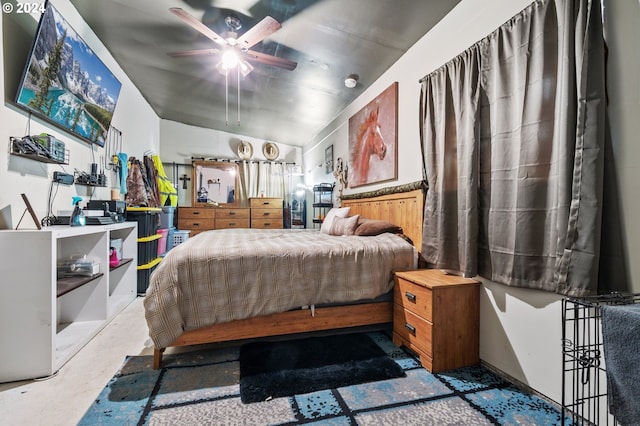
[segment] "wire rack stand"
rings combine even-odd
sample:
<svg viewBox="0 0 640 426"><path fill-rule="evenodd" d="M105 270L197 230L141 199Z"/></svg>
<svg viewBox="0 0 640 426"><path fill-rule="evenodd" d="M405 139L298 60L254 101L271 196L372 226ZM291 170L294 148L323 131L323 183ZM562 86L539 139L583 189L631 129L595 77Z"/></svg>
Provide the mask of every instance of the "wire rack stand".
<svg viewBox="0 0 640 426"><path fill-rule="evenodd" d="M563 351L562 402L562 424L610 426L620 425L616 419L608 412L606 370L601 329L601 306L640 303L640 293L632 294L611 293L607 295L591 296L579 298L566 298L562 300L562 345Z"/></svg>

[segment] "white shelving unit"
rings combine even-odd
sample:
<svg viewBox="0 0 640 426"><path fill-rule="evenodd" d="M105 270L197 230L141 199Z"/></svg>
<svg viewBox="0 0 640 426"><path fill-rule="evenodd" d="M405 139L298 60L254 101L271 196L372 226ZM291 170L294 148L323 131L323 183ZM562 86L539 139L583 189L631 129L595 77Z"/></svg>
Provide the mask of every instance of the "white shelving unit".
<svg viewBox="0 0 640 426"><path fill-rule="evenodd" d="M137 233L137 222L125 222L111 225L78 227L60 226L47 227L40 230L0 230L0 383L49 376L58 370L136 297ZM57 262L70 256L84 254L100 262L100 272L91 277L57 278ZM123 259L117 267L109 268L110 243L111 239L122 239Z"/></svg>

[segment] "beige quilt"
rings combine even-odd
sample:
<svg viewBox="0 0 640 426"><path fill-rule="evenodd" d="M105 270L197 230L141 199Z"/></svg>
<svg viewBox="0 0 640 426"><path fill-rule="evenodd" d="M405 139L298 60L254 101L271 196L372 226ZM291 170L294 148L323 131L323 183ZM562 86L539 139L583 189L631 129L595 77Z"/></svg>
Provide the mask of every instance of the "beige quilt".
<svg viewBox="0 0 640 426"><path fill-rule="evenodd" d="M167 347L181 335L183 331L218 323L281 312L307 305L326 303L348 302L377 297L389 291L393 285L393 272L415 268L417 261L417 250L402 238L392 234L383 234L376 236L333 236L307 229L229 229L203 232L172 249L152 274L144 301L145 313L151 338L156 348Z"/></svg>

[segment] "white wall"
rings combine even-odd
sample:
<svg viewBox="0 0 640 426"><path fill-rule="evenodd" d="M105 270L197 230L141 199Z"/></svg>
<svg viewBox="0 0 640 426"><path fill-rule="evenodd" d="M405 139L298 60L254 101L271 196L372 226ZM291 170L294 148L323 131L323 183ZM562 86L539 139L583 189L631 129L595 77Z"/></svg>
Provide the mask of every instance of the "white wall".
<svg viewBox="0 0 640 426"><path fill-rule="evenodd" d="M73 174L74 170L90 171L90 163L99 163L106 150L82 141L45 122L32 119L29 134L49 133L64 141L70 152L70 164L65 166L47 164L8 155L8 149L2 149L0 155L0 180L2 187L0 194L0 208L11 205L14 227L25 208L19 193L26 193L38 217L46 216L49 187L54 171L62 171ZM120 81L123 84L111 124L123 132L123 150L130 156L141 157L146 149L158 150L160 138L159 118L131 82L103 45L88 27L68 0L53 1L55 7ZM0 57L0 66L4 72L0 78L0 90L5 101L0 108L0 140L8 146L10 136L24 136L27 132L28 114L7 102L13 99L25 62L15 60L16 57L25 57L34 38L39 16L33 17L27 15L19 16L4 14L0 28L2 32L2 53ZM72 196L79 195L88 201L93 189L82 185L61 186L53 203L53 212L62 209L70 209ZM95 188L93 199L110 199L110 192L108 188ZM34 228L32 221L27 216L20 228ZM114 176L108 176L109 186L115 181Z"/></svg>
<svg viewBox="0 0 640 426"><path fill-rule="evenodd" d="M163 162L190 163L192 157L209 158L239 159L237 151L238 144L242 141L249 141L253 147L253 155L252 159L257 161L266 160L262 150L265 143L270 142L275 143L279 149L278 161L294 162L300 164L302 160L302 148L272 141L268 141L238 134L193 126L169 120L161 119L160 124L161 139L160 152Z"/></svg>
<svg viewBox="0 0 640 426"><path fill-rule="evenodd" d="M610 280L610 287L615 290L640 292L640 213L640 190L638 185L640 170L640 144L638 140L640 133L640 50L637 45L640 38L640 0L630 1L607 0L605 4L605 37L609 50L608 69L608 86L609 105L608 109L611 129L612 156L606 160L611 162L615 172L614 178L617 186L616 194L618 198L619 215L606 217L603 226L603 233L620 226L620 238L615 238L613 244L620 244L607 250L609 264L604 279ZM620 287L622 281L627 281Z"/></svg>
<svg viewBox="0 0 640 426"><path fill-rule="evenodd" d="M274 143L278 146L279 154L277 161L283 161L291 163L302 164L302 148L271 141L264 140L232 133L193 126L169 120L161 119L160 124L160 156L165 165L165 172L169 179L174 179L173 175L176 174L178 178L184 175L191 176L192 170L190 166L192 157L199 158L239 159L237 149L240 141L247 141L253 146L252 160L261 161L266 159L263 153L263 145L268 142ZM191 182L187 181L187 188L183 189L183 182L178 180L177 190L178 194L178 206L191 206ZM232 125L229 130L233 130Z"/></svg>
<svg viewBox="0 0 640 426"><path fill-rule="evenodd" d="M334 179L316 166L323 162L325 148L333 144L335 157L348 158L348 119L393 82L399 81L398 181L345 190L345 194L373 190L386 186L422 180L418 124L419 80L494 30L530 4L532 0L462 0L458 6L416 44L371 87L359 97L305 149L303 153L307 185ZM480 355L481 359L556 401L561 401L561 297L556 294L525 289L512 288L483 280L481 303L481 334ZM610 112L615 166L621 204L622 248L614 261L627 269L633 291L640 292L640 262L630 261L640 257L640 225L633 219L640 216L640 195L636 186L640 160L640 145L636 140L640 130L640 89L639 85L640 53L638 49L640 14L638 1L608 1L607 29L610 50L609 77Z"/></svg>

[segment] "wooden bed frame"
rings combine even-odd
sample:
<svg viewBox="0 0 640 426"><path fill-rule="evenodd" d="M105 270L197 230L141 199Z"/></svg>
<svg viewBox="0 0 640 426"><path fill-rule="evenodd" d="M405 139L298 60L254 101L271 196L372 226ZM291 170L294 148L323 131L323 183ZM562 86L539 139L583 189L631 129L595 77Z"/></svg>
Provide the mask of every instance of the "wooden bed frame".
<svg viewBox="0 0 640 426"><path fill-rule="evenodd" d="M393 302L383 302L316 308L314 317L308 309L293 310L281 313L222 323L184 332L170 347L174 347L264 337L373 325L385 325L392 322L393 314ZM411 238L415 246L420 250L424 193L421 188L408 191L355 199L342 200L342 207L351 206L350 215L360 214L364 218L386 220L402 227L406 236ZM164 348L154 348L153 368L160 369Z"/></svg>

